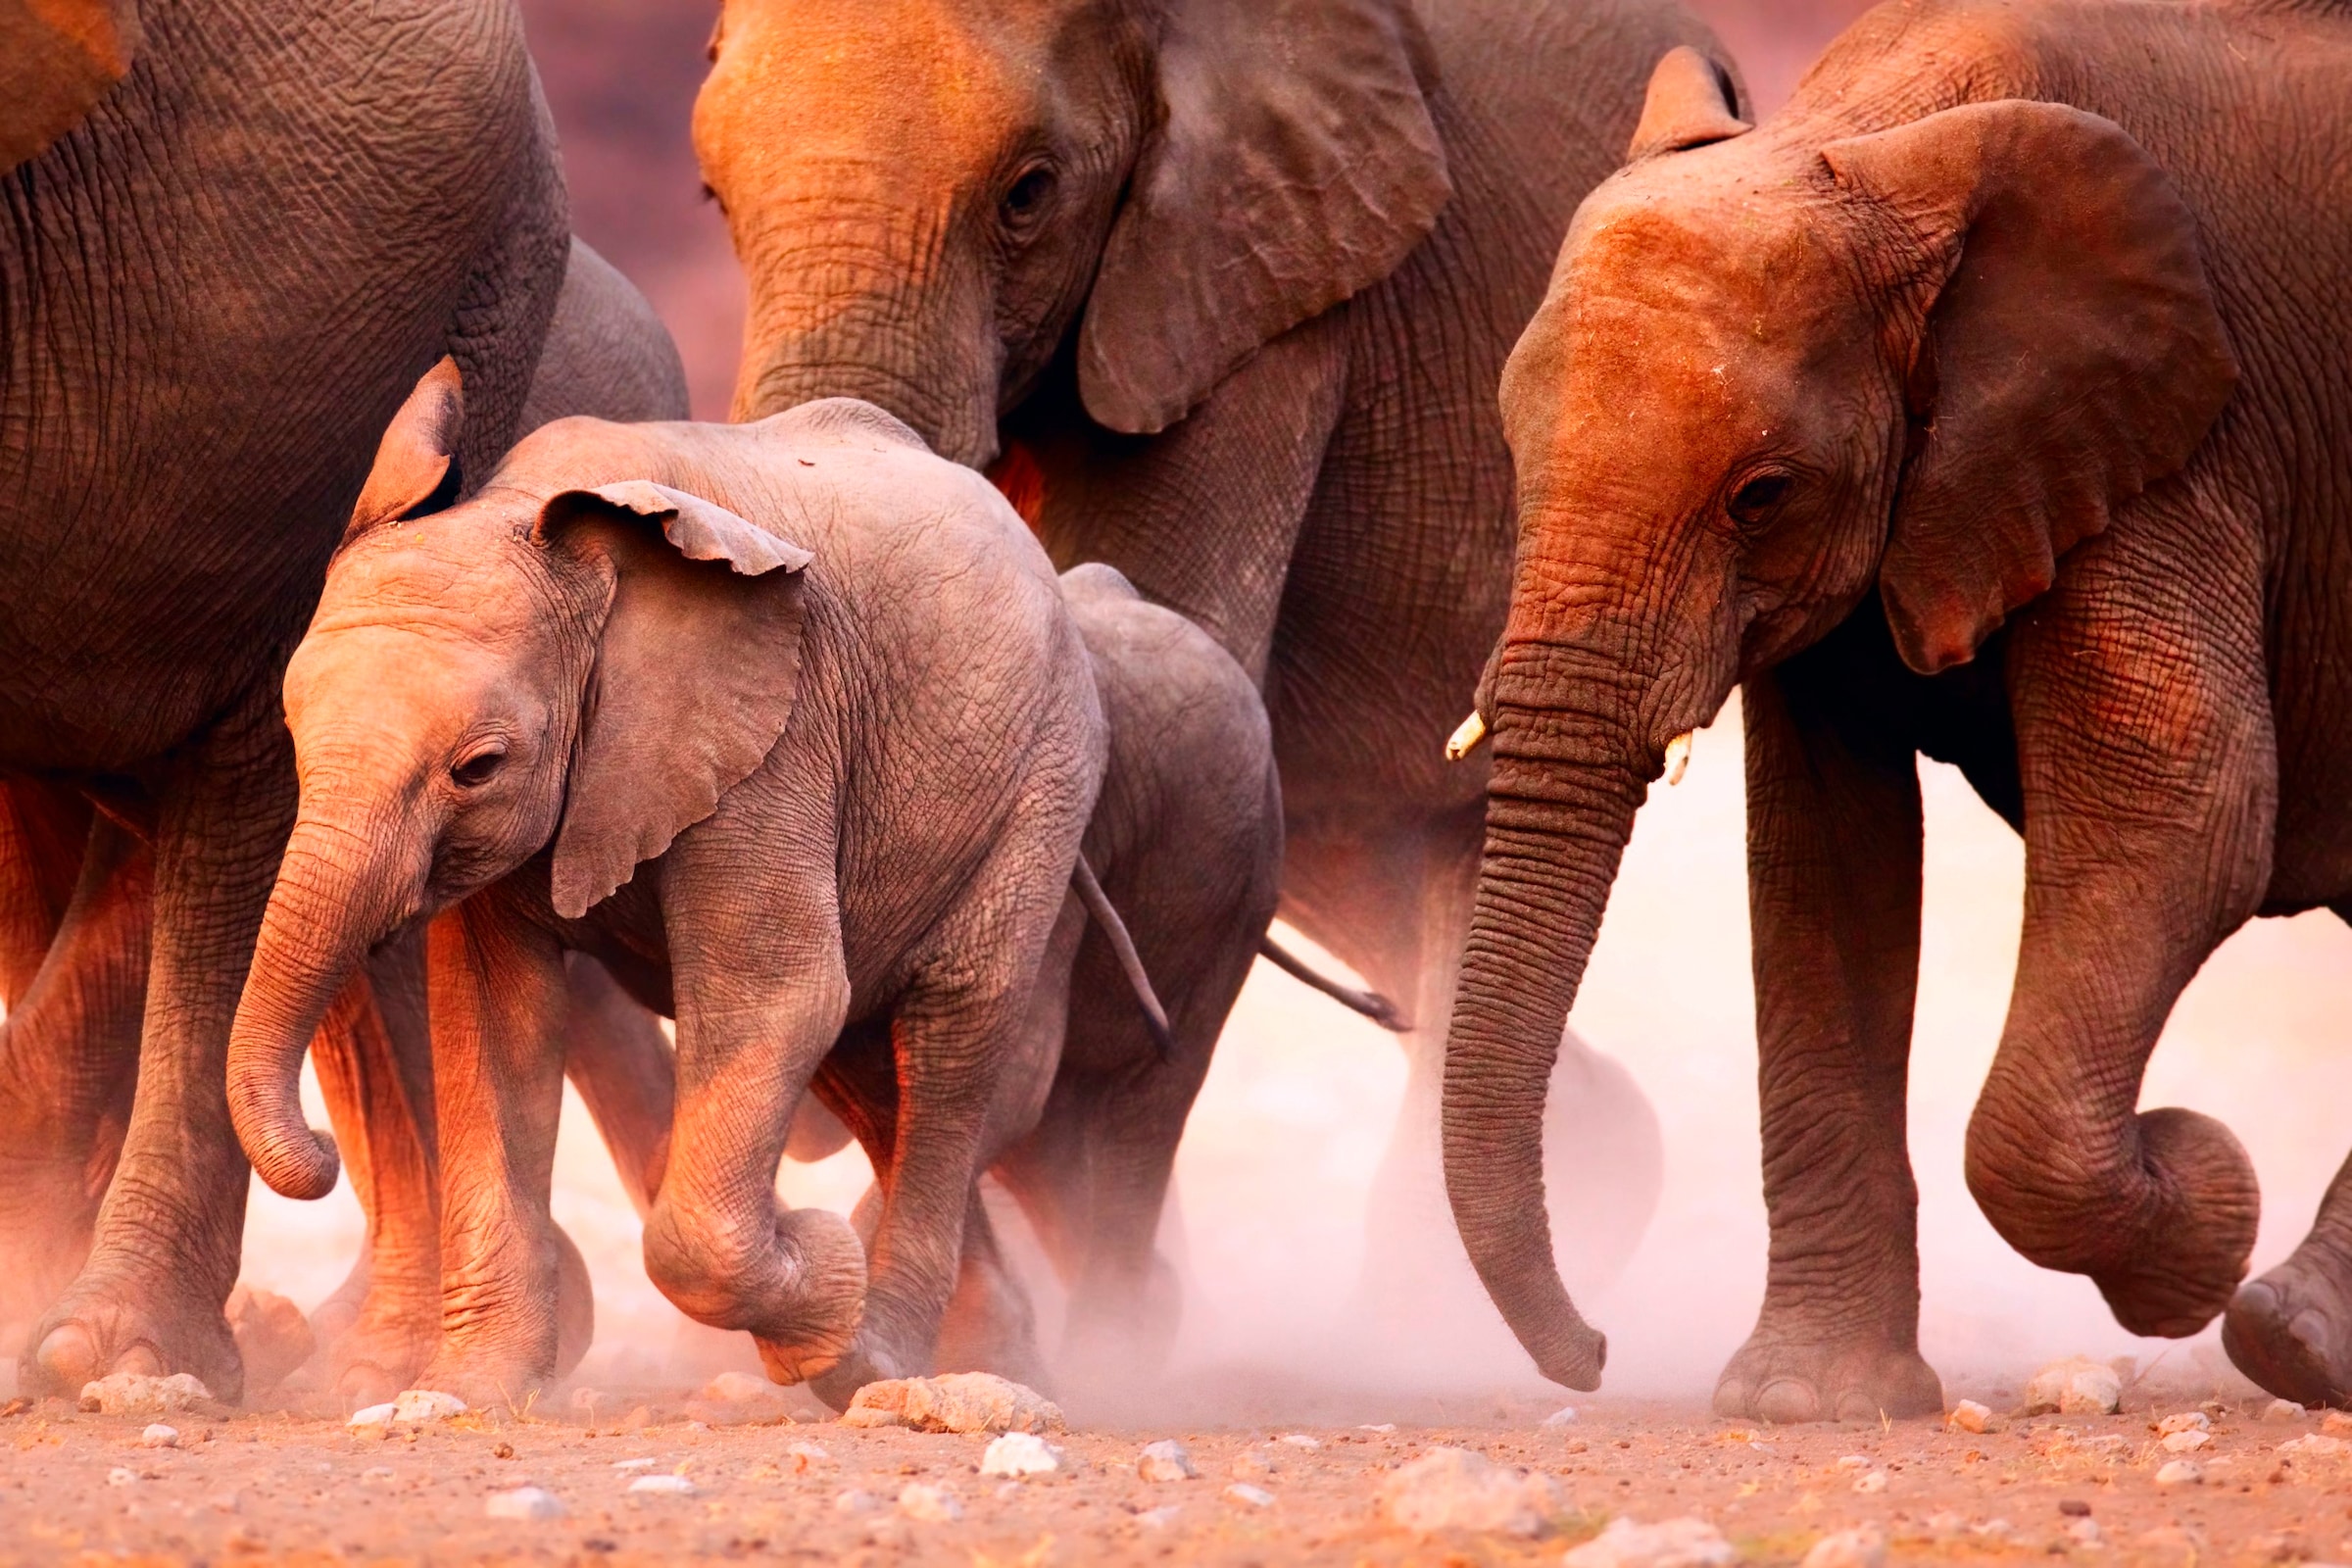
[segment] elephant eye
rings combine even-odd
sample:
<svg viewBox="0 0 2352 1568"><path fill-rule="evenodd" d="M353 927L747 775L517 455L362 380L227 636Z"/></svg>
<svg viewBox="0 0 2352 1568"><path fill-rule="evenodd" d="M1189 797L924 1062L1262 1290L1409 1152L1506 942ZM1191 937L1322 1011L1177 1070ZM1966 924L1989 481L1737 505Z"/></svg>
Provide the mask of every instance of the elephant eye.
<svg viewBox="0 0 2352 1568"><path fill-rule="evenodd" d="M1050 166L1036 165L1019 175L1002 198L1001 210L1007 226L1018 227L1033 221L1042 211L1055 189L1058 177Z"/></svg>
<svg viewBox="0 0 2352 1568"><path fill-rule="evenodd" d="M1727 507L1732 517L1742 524L1751 525L1761 522L1786 497L1793 483L1791 475L1781 472L1767 472L1748 479L1739 487Z"/></svg>
<svg viewBox="0 0 2352 1568"><path fill-rule="evenodd" d="M449 772L454 782L464 788L472 789L487 783L502 769L507 760L507 751L504 744L493 742L470 753L453 764Z"/></svg>

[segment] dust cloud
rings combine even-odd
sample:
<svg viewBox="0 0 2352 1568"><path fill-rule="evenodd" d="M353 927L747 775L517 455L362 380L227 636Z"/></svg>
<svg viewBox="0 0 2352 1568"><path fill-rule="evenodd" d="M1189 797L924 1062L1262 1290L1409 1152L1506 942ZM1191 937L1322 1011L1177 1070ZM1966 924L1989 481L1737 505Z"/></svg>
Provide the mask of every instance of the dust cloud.
<svg viewBox="0 0 2352 1568"><path fill-rule="evenodd" d="M1432 1274L1461 1279L1403 1339L1375 1333L1357 1284L1367 1227L1403 1222L1371 1209L1372 1184L1405 1089L1404 1057L1394 1040L1261 963L1230 1023L1179 1157L1179 1222L1166 1239L1187 1279L1186 1316L1171 1380L1251 1366L1271 1376L1359 1390L1526 1386L1534 1375L1473 1284L1450 1235L1424 1234ZM1573 1022L1590 1041L1627 1065L1654 1103L1665 1140L1665 1187L1654 1221L1621 1276L1579 1302L1611 1339L1606 1393L1700 1396L1751 1325L1764 1281L1766 1233L1760 1194L1745 896L1741 753L1736 706L1698 740L1686 784L1656 791L1641 817ZM2041 1271L2017 1257L1980 1216L1961 1180L1962 1135L2006 1007L2020 914L2023 859L2018 841L1950 769L1926 763L1927 899L1909 1127L1922 1202L1923 1348L1945 1378L2010 1376L2057 1353L2132 1354L2180 1368L2219 1366L2214 1331L2186 1344L2136 1340L2117 1327L2087 1280ZM2219 1116L2246 1143L2266 1198L2257 1271L2294 1247L2346 1148L2352 1065L2339 1023L2352 931L2326 914L2252 924L2217 954L2180 1003L2151 1066L2144 1105L2182 1104ZM639 1260L637 1222L585 1115L568 1104L554 1203L596 1277L598 1337L580 1380L609 1385L670 1383L757 1365L746 1341L693 1326L649 1286ZM256 1183L248 1231L247 1277L312 1305L340 1282L360 1243L361 1219L347 1187L317 1205L286 1201ZM855 1149L810 1167L787 1163L779 1185L787 1200L849 1210L867 1179ZM1051 1282L1027 1259L1050 1353L1057 1311Z"/></svg>

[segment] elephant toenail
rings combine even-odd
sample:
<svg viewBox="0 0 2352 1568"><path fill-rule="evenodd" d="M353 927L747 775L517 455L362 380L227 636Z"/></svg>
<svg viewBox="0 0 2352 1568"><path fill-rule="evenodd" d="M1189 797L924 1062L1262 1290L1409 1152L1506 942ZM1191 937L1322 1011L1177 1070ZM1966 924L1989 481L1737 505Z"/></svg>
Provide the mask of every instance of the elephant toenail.
<svg viewBox="0 0 2352 1568"><path fill-rule="evenodd" d="M97 1375L95 1348L87 1331L78 1323L69 1322L57 1326L42 1340L35 1356L41 1368L59 1385L76 1392Z"/></svg>
<svg viewBox="0 0 2352 1568"><path fill-rule="evenodd" d="M1773 1424L1801 1424L1820 1419L1820 1401L1816 1391L1806 1382L1782 1377L1767 1384L1760 1392L1756 1400L1757 1416Z"/></svg>
<svg viewBox="0 0 2352 1568"><path fill-rule="evenodd" d="M2305 1310L2294 1317L2289 1325L2289 1331L2315 1357L2326 1359L2330 1340L2330 1326L2326 1316L2317 1310Z"/></svg>

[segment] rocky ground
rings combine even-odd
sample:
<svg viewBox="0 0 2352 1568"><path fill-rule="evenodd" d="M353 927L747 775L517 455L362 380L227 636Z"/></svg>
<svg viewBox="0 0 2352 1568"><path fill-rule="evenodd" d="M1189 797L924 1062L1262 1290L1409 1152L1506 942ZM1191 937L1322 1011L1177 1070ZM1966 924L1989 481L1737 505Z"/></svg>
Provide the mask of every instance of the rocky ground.
<svg viewBox="0 0 2352 1568"><path fill-rule="evenodd" d="M1733 1562L1860 1568L1877 1561L2016 1561L2059 1555L2100 1565L2352 1561L2352 1422L2292 1413L2252 1396L2184 1399L2126 1384L2121 1415L2024 1415L2028 1386L1980 1393L2017 1414L1963 1412L1982 1433L1929 1420L1759 1429L1683 1406L1595 1397L1548 1425L1551 1403L1522 1396L1438 1401L1375 1400L1278 1398L1247 1377L1200 1397L1232 1408L1284 1403L1318 1419L1082 1429L1009 1446L991 1468L1056 1462L1061 1469L1017 1480L983 1472L990 1436L847 1427L736 1378L695 1396L590 1391L555 1409L488 1410L352 1428L341 1415L183 1409L93 1414L63 1400L13 1401L0 1421L0 1562L517 1562L751 1561L956 1564L958 1568L1136 1563L1459 1565L1569 1562L1571 1568L1723 1568ZM1698 1520L1665 1537L1608 1526Z"/></svg>

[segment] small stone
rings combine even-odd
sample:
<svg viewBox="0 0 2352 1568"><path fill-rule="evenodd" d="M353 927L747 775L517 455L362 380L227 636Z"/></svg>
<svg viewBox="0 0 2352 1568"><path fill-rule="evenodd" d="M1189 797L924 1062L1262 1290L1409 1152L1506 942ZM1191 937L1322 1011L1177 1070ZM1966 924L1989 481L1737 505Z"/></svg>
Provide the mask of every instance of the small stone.
<svg viewBox="0 0 2352 1568"><path fill-rule="evenodd" d="M81 1409L115 1415L155 1415L186 1410L213 1399L209 1389L191 1374L179 1373L162 1378L122 1371L85 1384L80 1392L79 1401Z"/></svg>
<svg viewBox="0 0 2352 1568"><path fill-rule="evenodd" d="M1544 1418L1540 1424L1543 1428L1556 1428L1573 1425L1579 1420L1579 1414L1577 1408L1571 1405L1562 1407Z"/></svg>
<svg viewBox="0 0 2352 1568"><path fill-rule="evenodd" d="M176 1428L162 1423L149 1424L142 1432L140 1442L142 1446L150 1448L173 1448L179 1446L179 1434Z"/></svg>
<svg viewBox="0 0 2352 1568"><path fill-rule="evenodd" d="M1887 1548L1884 1535L1876 1528L1864 1526L1834 1533L1823 1537L1808 1549L1801 1561L1800 1568L1885 1568Z"/></svg>
<svg viewBox="0 0 2352 1568"><path fill-rule="evenodd" d="M2154 1479L2156 1485L2163 1487L2200 1484L2204 1478L2201 1467L2187 1459L2177 1459L2164 1464L2156 1473Z"/></svg>
<svg viewBox="0 0 2352 1568"><path fill-rule="evenodd" d="M2036 1372L2027 1385L2024 1401L2029 1413L2057 1413L2073 1415L2100 1415L2116 1413L2120 1408L2122 1382L2113 1366L2079 1356L2057 1361Z"/></svg>
<svg viewBox="0 0 2352 1568"><path fill-rule="evenodd" d="M1152 1531L1164 1530L1174 1522L1180 1510L1176 1505L1170 1504L1142 1511L1134 1515L1135 1522L1144 1529Z"/></svg>
<svg viewBox="0 0 2352 1568"><path fill-rule="evenodd" d="M1857 1471L1870 1469L1872 1462L1868 1456L1860 1454L1847 1454L1838 1458L1835 1463L1835 1468L1840 1471Z"/></svg>
<svg viewBox="0 0 2352 1568"><path fill-rule="evenodd" d="M897 1498L898 1511L909 1518L924 1522L949 1523L959 1521L964 1515L960 1501L951 1490L933 1484L914 1482L903 1488Z"/></svg>
<svg viewBox="0 0 2352 1568"><path fill-rule="evenodd" d="M1394 1434L1397 1429L1396 1423L1391 1422L1359 1424L1357 1430L1382 1435Z"/></svg>
<svg viewBox="0 0 2352 1568"><path fill-rule="evenodd" d="M395 1472L390 1466L373 1466L366 1469L361 1473L361 1478L364 1483L370 1483L388 1481L395 1477Z"/></svg>
<svg viewBox="0 0 2352 1568"><path fill-rule="evenodd" d="M2262 1412L2259 1419L2265 1423L2279 1424L2302 1421L2307 1413L2306 1408L2298 1402L2283 1398L2273 1398Z"/></svg>
<svg viewBox="0 0 2352 1568"><path fill-rule="evenodd" d="M626 1490L632 1494L667 1495L691 1495L698 1490L687 1476L666 1473L640 1475L631 1481Z"/></svg>
<svg viewBox="0 0 2352 1568"><path fill-rule="evenodd" d="M851 1514L868 1512L876 1506L877 1500L870 1493L858 1489L849 1489L837 1494L832 1505L836 1512Z"/></svg>
<svg viewBox="0 0 2352 1568"><path fill-rule="evenodd" d="M1854 1481L1852 1490L1858 1494L1874 1494L1886 1492L1889 1484L1888 1472L1882 1470L1873 1470L1862 1475Z"/></svg>
<svg viewBox="0 0 2352 1568"><path fill-rule="evenodd" d="M717 1402L742 1402L763 1400L778 1394L778 1387L764 1378L730 1370L719 1374L701 1390L698 1396L703 1399Z"/></svg>
<svg viewBox="0 0 2352 1568"><path fill-rule="evenodd" d="M1276 1500L1273 1494L1256 1486L1238 1482L1229 1485L1224 1491L1224 1496L1250 1507L1260 1508L1271 1506Z"/></svg>
<svg viewBox="0 0 2352 1568"><path fill-rule="evenodd" d="M651 1457L636 1457L612 1462L612 1469L624 1472L650 1470L659 1462Z"/></svg>
<svg viewBox="0 0 2352 1568"><path fill-rule="evenodd" d="M1961 1399L1946 1416L1946 1427L1973 1434L1984 1434L1994 1414L1988 1406L1971 1399Z"/></svg>
<svg viewBox="0 0 2352 1568"><path fill-rule="evenodd" d="M1319 1449L1322 1446L1320 1439L1304 1434L1286 1434L1275 1440L1285 1446L1304 1449Z"/></svg>
<svg viewBox="0 0 2352 1568"><path fill-rule="evenodd" d="M352 1429L375 1428L388 1426L395 1419L396 1405L390 1401L363 1407L348 1417L347 1426Z"/></svg>
<svg viewBox="0 0 2352 1568"><path fill-rule="evenodd" d="M1924 1523L1931 1532L1939 1535L1948 1535L1958 1533L1966 1527L1966 1520L1961 1514L1950 1510L1944 1510L1929 1515Z"/></svg>
<svg viewBox="0 0 2352 1568"><path fill-rule="evenodd" d="M138 1473L130 1468L118 1466L110 1469L107 1476L108 1485L118 1487L133 1485L140 1479Z"/></svg>
<svg viewBox="0 0 2352 1568"><path fill-rule="evenodd" d="M2004 1541L2015 1533L2013 1525L2004 1518L1996 1517L1969 1527L1970 1534L1985 1540Z"/></svg>
<svg viewBox="0 0 2352 1568"><path fill-rule="evenodd" d="M2210 1445L2213 1440L2208 1432L2201 1430L2189 1429L2172 1432L2160 1439L2160 1445L2166 1451L2176 1453L2187 1453L2196 1451Z"/></svg>
<svg viewBox="0 0 2352 1568"><path fill-rule="evenodd" d="M1381 1507L1393 1526L1424 1535L1456 1530L1532 1538L1542 1534L1561 1502L1549 1478L1505 1469L1474 1450L1453 1446L1435 1446L1394 1472L1381 1487Z"/></svg>
<svg viewBox="0 0 2352 1568"><path fill-rule="evenodd" d="M2095 1519L2086 1517L2071 1520L2063 1529L2063 1535L2077 1545L2087 1547L2098 1547L2104 1545L2105 1541L2102 1529Z"/></svg>
<svg viewBox="0 0 2352 1568"><path fill-rule="evenodd" d="M485 1511L489 1518L524 1521L539 1521L563 1517L567 1512L563 1502L553 1494L537 1486L527 1485L491 1494L486 1500Z"/></svg>
<svg viewBox="0 0 2352 1568"><path fill-rule="evenodd" d="M454 1395L438 1391L412 1389L401 1393L394 1398L392 1421L399 1423L422 1423L443 1420L462 1414L468 1408L466 1401Z"/></svg>
<svg viewBox="0 0 2352 1568"><path fill-rule="evenodd" d="M2352 1436L2352 1413L2330 1409L2322 1417L2321 1430L2328 1435L2340 1437Z"/></svg>
<svg viewBox="0 0 2352 1568"><path fill-rule="evenodd" d="M1063 1453L1038 1437L1028 1432L1009 1432L993 1439L984 1452L979 1468L981 1476L1014 1478L1060 1473L1066 1469Z"/></svg>
<svg viewBox="0 0 2352 1568"><path fill-rule="evenodd" d="M858 1392L840 1423L853 1428L903 1426L918 1431L964 1433L1000 1432L1063 1433L1067 1425L1059 1408L1033 1390L991 1374L966 1372L924 1378L887 1380L868 1384Z"/></svg>
<svg viewBox="0 0 2352 1568"><path fill-rule="evenodd" d="M2190 1432L2209 1433L2212 1424L2210 1418L2202 1411L2193 1410L2164 1417L2155 1426L2159 1435L2168 1437Z"/></svg>
<svg viewBox="0 0 2352 1568"><path fill-rule="evenodd" d="M1738 1561L1739 1553L1714 1526L1692 1516L1645 1526L1620 1516L1596 1537L1569 1551L1564 1559L1567 1568L1727 1568Z"/></svg>
<svg viewBox="0 0 2352 1568"><path fill-rule="evenodd" d="M819 1444L804 1441L794 1443L787 1447L786 1454L793 1462L793 1470L797 1473L806 1473L819 1466L832 1464L832 1455Z"/></svg>
<svg viewBox="0 0 2352 1568"><path fill-rule="evenodd" d="M1269 1479L1280 1468L1272 1457L1256 1449L1245 1449L1235 1456L1229 1466L1229 1473L1239 1480L1251 1481Z"/></svg>
<svg viewBox="0 0 2352 1568"><path fill-rule="evenodd" d="M2084 1500L2069 1498L2060 1500L2056 1507L2062 1516L2078 1518L2090 1517L2092 1510L2090 1504Z"/></svg>
<svg viewBox="0 0 2352 1568"><path fill-rule="evenodd" d="M1197 1479L1198 1472L1186 1447L1176 1440L1161 1440L1144 1446L1137 1462L1137 1472L1140 1479L1150 1482L1177 1482Z"/></svg>
<svg viewBox="0 0 2352 1568"><path fill-rule="evenodd" d="M2308 1434L2277 1445L2277 1452L2292 1455L2298 1454L2316 1457L2330 1457L2343 1455L2352 1446L2342 1439L2316 1434Z"/></svg>

